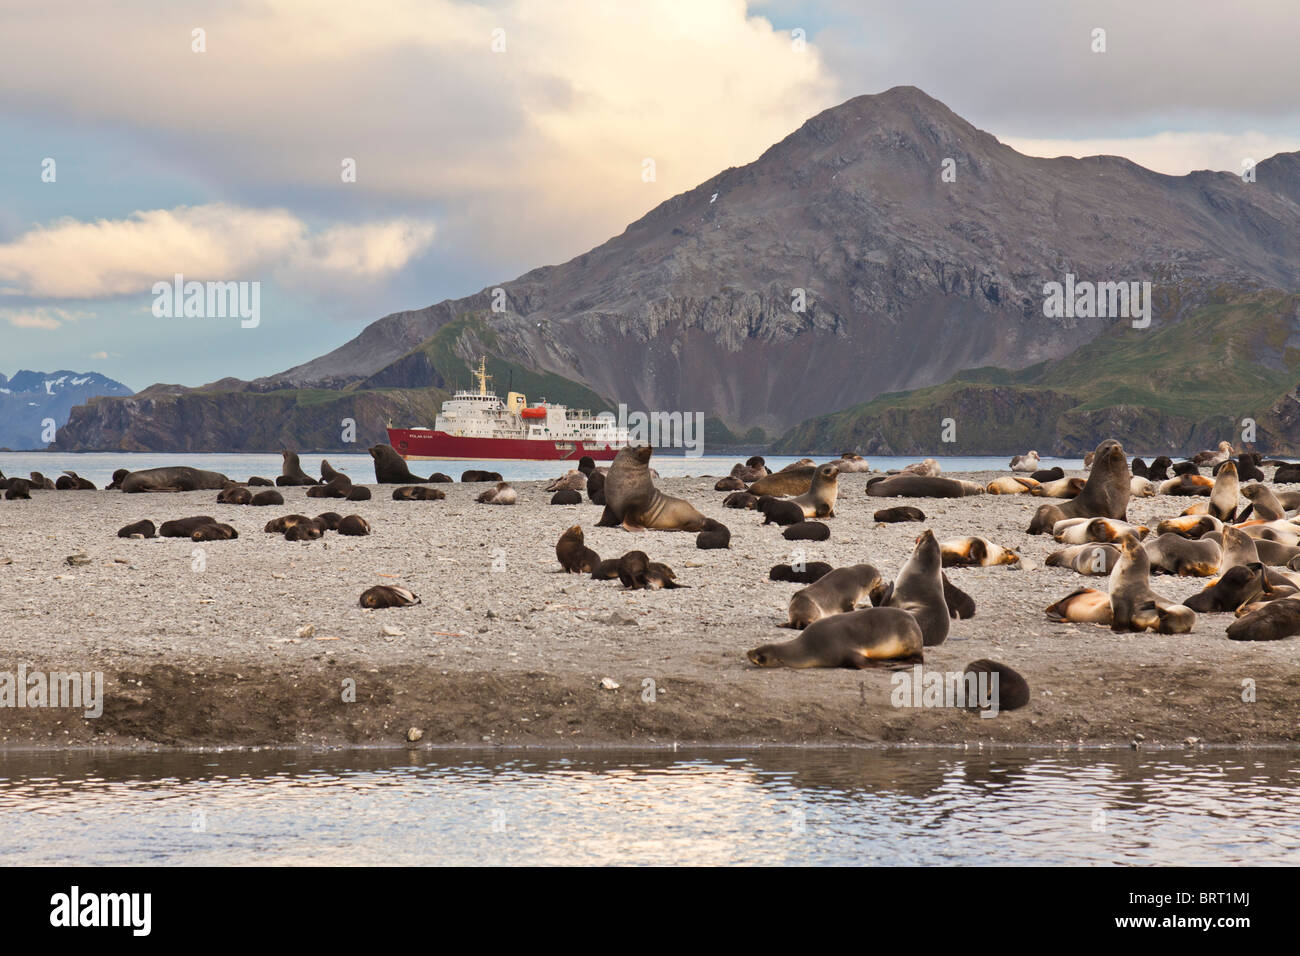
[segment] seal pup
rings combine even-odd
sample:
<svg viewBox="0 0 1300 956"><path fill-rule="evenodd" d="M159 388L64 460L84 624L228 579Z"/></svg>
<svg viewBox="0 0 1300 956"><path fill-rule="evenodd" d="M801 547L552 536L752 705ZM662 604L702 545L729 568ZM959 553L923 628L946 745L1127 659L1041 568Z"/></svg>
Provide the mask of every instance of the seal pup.
<svg viewBox="0 0 1300 956"><path fill-rule="evenodd" d="M366 501L371 500L372 495L370 490L363 486L353 486L346 496L347 501Z"/></svg>
<svg viewBox="0 0 1300 956"><path fill-rule="evenodd" d="M324 534L324 529L313 520L306 521L286 527L284 531L284 537L286 541L307 541L320 539Z"/></svg>
<svg viewBox="0 0 1300 956"><path fill-rule="evenodd" d="M29 472L29 479L31 487L37 490L56 490L56 485L52 480L37 471Z"/></svg>
<svg viewBox="0 0 1300 956"><path fill-rule="evenodd" d="M130 469L120 468L114 471L112 477L112 481L107 485L105 490L120 490L122 481L126 476L130 474Z"/></svg>
<svg viewBox="0 0 1300 956"><path fill-rule="evenodd" d="M31 484L27 479L17 478L12 478L8 480L8 485L4 496L6 500L31 500L30 490Z"/></svg>
<svg viewBox="0 0 1300 956"><path fill-rule="evenodd" d="M476 470L473 469L463 472L460 481L466 483L499 482L503 480L499 473L482 470Z"/></svg>
<svg viewBox="0 0 1300 956"><path fill-rule="evenodd" d="M199 526L190 535L192 540L198 542L204 541L231 540L238 538L238 533L231 525L222 523L213 522Z"/></svg>
<svg viewBox="0 0 1300 956"><path fill-rule="evenodd" d="M1150 562L1146 552L1136 537L1129 534L1120 544L1120 554L1109 580L1109 592L1112 618L1110 627L1114 631L1138 631L1152 630L1165 634L1188 633L1194 627L1195 613L1189 608L1165 599L1150 589Z"/></svg>
<svg viewBox="0 0 1300 956"><path fill-rule="evenodd" d="M252 496L249 502L250 506L263 506L282 505L285 503L282 495L279 491L272 489L267 489Z"/></svg>
<svg viewBox="0 0 1300 956"><path fill-rule="evenodd" d="M1169 476L1169 469L1173 463L1171 459L1167 456L1162 455L1155 458L1147 468L1145 477L1154 482L1167 480Z"/></svg>
<svg viewBox="0 0 1300 956"><path fill-rule="evenodd" d="M590 474L596 470L596 466L593 457L584 454L580 459L576 469L585 476L590 476Z"/></svg>
<svg viewBox="0 0 1300 956"><path fill-rule="evenodd" d="M1136 526L1123 521L1117 521L1106 518L1093 518L1091 519L1065 519L1053 526L1052 535L1058 542L1068 544L1083 544L1091 542L1117 542L1127 535L1133 535L1142 540L1151 532L1147 526Z"/></svg>
<svg viewBox="0 0 1300 956"><path fill-rule="evenodd" d="M1198 465L1192 461L1182 461L1171 466L1172 476L1176 478L1181 477L1201 477Z"/></svg>
<svg viewBox="0 0 1300 956"><path fill-rule="evenodd" d="M944 594L941 550L932 530L927 529L918 537L915 549L892 584L879 584L871 596L873 605L895 607L909 611L915 615L923 633L925 647L938 646L945 641L949 632L949 613Z"/></svg>
<svg viewBox="0 0 1300 956"><path fill-rule="evenodd" d="M790 599L788 607L788 621L778 626L801 629L824 617L854 610L857 606L870 600L873 591L879 587L882 579L878 570L872 565L864 563L835 569L818 578L815 582L795 592Z"/></svg>
<svg viewBox="0 0 1300 956"><path fill-rule="evenodd" d="M1157 488L1149 480L1143 477L1134 476L1130 482L1130 490L1132 498L1143 498L1156 496Z"/></svg>
<svg viewBox="0 0 1300 956"><path fill-rule="evenodd" d="M1285 598L1268 603L1238 619L1228 626L1227 635L1232 641L1267 641L1283 639L1300 633L1300 599Z"/></svg>
<svg viewBox="0 0 1300 956"><path fill-rule="evenodd" d="M755 509L759 501L758 497L750 493L738 491L728 495L722 502L723 508L740 509L746 509L751 510Z"/></svg>
<svg viewBox="0 0 1300 956"><path fill-rule="evenodd" d="M812 562L799 565L797 569L789 564L779 564L772 567L769 572L769 581L783 581L804 584L812 584L833 570L830 564L823 562Z"/></svg>
<svg viewBox="0 0 1300 956"><path fill-rule="evenodd" d="M1261 564L1256 563L1249 565L1237 565L1228 569L1216 580L1211 582L1200 591L1184 600L1184 605L1199 613L1228 612L1255 601L1264 591L1267 586L1265 570Z"/></svg>
<svg viewBox="0 0 1300 956"><path fill-rule="evenodd" d="M351 478L333 468L326 459L322 459L320 466L321 477L323 482L328 483L336 481L343 481L349 485L353 484Z"/></svg>
<svg viewBox="0 0 1300 956"><path fill-rule="evenodd" d="M74 472L65 470L61 476L55 482L55 486L57 490L96 490L96 486L88 480L81 477Z"/></svg>
<svg viewBox="0 0 1300 956"><path fill-rule="evenodd" d="M205 525L217 524L216 520L210 516L196 516L192 517L172 520L162 523L158 530L159 536L164 537L190 537L199 528Z"/></svg>
<svg viewBox="0 0 1300 956"><path fill-rule="evenodd" d="M620 559L603 559L594 567L591 573L592 579L599 580L608 580L617 579Z"/></svg>
<svg viewBox="0 0 1300 956"><path fill-rule="evenodd" d="M564 573L592 573L601 562L599 555L593 550L585 545L583 531L580 525L573 525L560 536L555 548L556 556Z"/></svg>
<svg viewBox="0 0 1300 956"><path fill-rule="evenodd" d="M554 505L577 505L582 503L582 496L580 492L575 490L566 488L555 492L550 500L549 504Z"/></svg>
<svg viewBox="0 0 1300 956"><path fill-rule="evenodd" d="M1197 539L1208 533L1220 531L1224 524L1218 519L1207 515L1202 516L1182 516L1163 520L1157 525L1156 534L1174 533L1188 538Z"/></svg>
<svg viewBox="0 0 1300 956"><path fill-rule="evenodd" d="M939 477L926 477L915 475L900 475L891 477L882 477L869 483L866 490L867 495L877 497L916 497L955 498L986 493L984 487L976 482Z"/></svg>
<svg viewBox="0 0 1300 956"><path fill-rule="evenodd" d="M253 496L247 487L237 485L233 485L222 490L217 497L217 503L229 504L242 506L250 503Z"/></svg>
<svg viewBox="0 0 1300 956"><path fill-rule="evenodd" d="M871 471L869 462L860 455L850 452L843 452L837 459L829 463L836 466L840 473L866 473Z"/></svg>
<svg viewBox="0 0 1300 956"><path fill-rule="evenodd" d="M1263 456L1256 453L1243 453L1237 456L1236 464L1239 480L1244 481L1265 481L1264 473L1259 466Z"/></svg>
<svg viewBox="0 0 1300 956"><path fill-rule="evenodd" d="M607 522L620 523L627 530L699 531L703 529L705 517L686 500L664 494L655 487L649 468L652 448L647 445L636 447L626 447L619 450L605 480L604 488L606 513L602 515L601 523L609 527Z"/></svg>
<svg viewBox="0 0 1300 956"><path fill-rule="evenodd" d="M924 522L926 518L925 514L919 509L909 506L899 506L891 508L878 510L873 514L873 520L879 523Z"/></svg>
<svg viewBox="0 0 1300 956"><path fill-rule="evenodd" d="M509 483L502 481L493 488L485 491L476 497L476 502L497 505L514 505L517 501L517 492Z"/></svg>
<svg viewBox="0 0 1300 956"><path fill-rule="evenodd" d="M805 521L805 514L802 508L790 500L777 498L769 495L765 495L758 499L756 510L765 515L764 525L772 523L784 526L799 523Z"/></svg>
<svg viewBox="0 0 1300 956"><path fill-rule="evenodd" d="M945 602L948 607L950 617L954 619L968 619L974 616L976 609L975 603L969 595L951 583L945 574L941 574Z"/></svg>
<svg viewBox="0 0 1300 956"><path fill-rule="evenodd" d="M764 459L760 456L752 456L743 465L738 463L731 469L730 477L738 479L744 482L752 482L767 476L769 472Z"/></svg>
<svg viewBox="0 0 1300 956"><path fill-rule="evenodd" d="M336 530L339 534L347 536L365 536L371 534L370 524L361 516L354 513L343 518L339 523Z"/></svg>
<svg viewBox="0 0 1300 956"><path fill-rule="evenodd" d="M1026 533L1037 534L1049 532L1056 522L1065 518L1080 517L1100 517L1127 520L1127 507L1131 492L1129 470L1126 456L1120 443L1108 438L1099 444L1094 454L1092 469L1082 490L1073 498L1059 505L1047 504L1040 506Z"/></svg>
<svg viewBox="0 0 1300 956"><path fill-rule="evenodd" d="M1109 575L1119 554L1119 547L1113 544L1090 543L1070 547L1054 552L1045 559L1045 566L1069 568L1083 575Z"/></svg>
<svg viewBox="0 0 1300 956"><path fill-rule="evenodd" d="M1012 457L1009 465L1012 471L1030 473L1039 470L1040 464L1039 456L1036 450L1031 450L1025 455L1017 455Z"/></svg>
<svg viewBox="0 0 1300 956"><path fill-rule="evenodd" d="M310 498L330 498L345 499L352 490L351 480L346 476L340 475L328 481L308 488L306 496Z"/></svg>
<svg viewBox="0 0 1300 956"><path fill-rule="evenodd" d="M588 498L592 503L600 506L604 506L606 502L604 493L605 475L597 470L588 475L587 492Z"/></svg>
<svg viewBox="0 0 1300 956"><path fill-rule="evenodd" d="M319 515L314 519L314 523L323 530L338 531L339 525L343 520L343 516L336 512L327 512Z"/></svg>
<svg viewBox="0 0 1300 956"><path fill-rule="evenodd" d="M900 666L923 662L923 640L919 625L911 614L895 608L869 607L824 617L812 623L793 640L783 643L764 644L747 652L747 660L760 667L839 667L859 669L875 666Z"/></svg>
<svg viewBox="0 0 1300 956"><path fill-rule="evenodd" d="M1130 468L1131 474L1135 477L1148 478L1148 467L1141 457L1135 457L1130 464Z"/></svg>
<svg viewBox="0 0 1300 956"><path fill-rule="evenodd" d="M1221 530L1221 541L1222 555L1218 571L1222 572L1236 565L1246 565L1259 562L1258 551L1252 538L1241 530L1226 524Z"/></svg>
<svg viewBox="0 0 1300 956"><path fill-rule="evenodd" d="M992 707L980 707L977 695L966 694L967 709L976 710L990 710L998 712L1020 709L1030 702L1031 696L1028 683L1023 676L1007 665L988 659L980 659L967 664L963 672L963 680L967 688L978 687L978 675L989 675L992 700ZM973 676L977 680L973 686L969 679Z"/></svg>
<svg viewBox="0 0 1300 956"><path fill-rule="evenodd" d="M1064 470L1059 466L1055 466L1050 469L1041 469L1032 473L1030 476L1033 480L1039 483L1063 479L1065 476Z"/></svg>
<svg viewBox="0 0 1300 956"><path fill-rule="evenodd" d="M673 589L683 587L674 580L676 576L670 567L662 563L649 561L647 555L641 551L631 551L620 557L618 565L618 577L625 589L632 590L647 589L645 590Z"/></svg>
<svg viewBox="0 0 1300 956"><path fill-rule="evenodd" d="M1222 549L1217 541L1207 538L1194 540L1170 533L1161 535L1143 545L1148 557L1152 571L1181 576L1209 577L1218 573L1222 556Z"/></svg>
<svg viewBox="0 0 1300 956"><path fill-rule="evenodd" d="M828 540L830 536L830 528L821 522L805 520L786 526L782 534L786 540L804 540L821 541Z"/></svg>
<svg viewBox="0 0 1300 956"><path fill-rule="evenodd" d="M835 517L834 509L838 494L838 468L833 463L819 466L813 476L808 492L792 499L792 503L801 507L805 518Z"/></svg>
<svg viewBox="0 0 1300 956"><path fill-rule="evenodd" d="M1285 463L1277 468L1272 479L1274 483L1281 484L1287 484L1300 482L1300 463Z"/></svg>
<svg viewBox="0 0 1300 956"><path fill-rule="evenodd" d="M393 501L442 500L446 499L446 493L440 489L417 486L407 486L394 489L391 496Z"/></svg>
<svg viewBox="0 0 1300 956"><path fill-rule="evenodd" d="M292 514L273 519L263 528L265 533L283 533L293 526L301 524L316 524L315 520L305 515L299 514Z"/></svg>
<svg viewBox="0 0 1300 956"><path fill-rule="evenodd" d="M129 538L138 535L144 538L154 538L156 535L156 529L154 524L151 520L143 519L143 520L129 524L118 530L117 535L120 538Z"/></svg>
<svg viewBox="0 0 1300 956"><path fill-rule="evenodd" d="M377 444L369 447L368 451L373 460L376 482L380 484L414 484L427 483L426 479L419 478L410 472L405 460L390 444Z"/></svg>
<svg viewBox="0 0 1300 956"><path fill-rule="evenodd" d="M360 606L373 609L412 606L422 603L420 598L408 589L400 587L384 585L370 587L360 595L359 602Z"/></svg>
<svg viewBox="0 0 1300 956"><path fill-rule="evenodd" d="M120 490L126 493L179 492L201 490L220 490L230 484L230 479L223 474L182 466L170 466L131 472L121 480Z"/></svg>
<svg viewBox="0 0 1300 956"><path fill-rule="evenodd" d="M251 476L246 483L249 486L263 486L274 487L274 482L264 477L256 476Z"/></svg>
<svg viewBox="0 0 1300 956"><path fill-rule="evenodd" d="M281 487L314 485L320 482L306 474L302 469L298 455L294 452L287 449L282 449L282 469L281 474L276 480L276 485Z"/></svg>
<svg viewBox="0 0 1300 956"><path fill-rule="evenodd" d="M955 538L939 543L942 567L987 567L1018 564L1021 556L1013 550L1000 546L981 537Z"/></svg>
<svg viewBox="0 0 1300 956"><path fill-rule="evenodd" d="M740 479L732 477L724 477L715 482L714 491L744 491L746 487L745 483Z"/></svg>
<svg viewBox="0 0 1300 956"><path fill-rule="evenodd" d="M1053 623L1091 623L1108 625L1112 623L1112 612L1108 593L1087 587L1078 589L1044 609L1047 616Z"/></svg>
<svg viewBox="0 0 1300 956"><path fill-rule="evenodd" d="M1254 515L1267 521L1285 519L1287 510L1282 501L1267 485L1256 483L1245 486L1241 490L1241 494L1250 502L1249 509L1253 511ZM1242 518L1246 517L1243 512Z"/></svg>
<svg viewBox="0 0 1300 956"><path fill-rule="evenodd" d="M702 550L728 549L731 536L730 531L726 526L712 518L706 518L702 529L696 537L696 548Z"/></svg>

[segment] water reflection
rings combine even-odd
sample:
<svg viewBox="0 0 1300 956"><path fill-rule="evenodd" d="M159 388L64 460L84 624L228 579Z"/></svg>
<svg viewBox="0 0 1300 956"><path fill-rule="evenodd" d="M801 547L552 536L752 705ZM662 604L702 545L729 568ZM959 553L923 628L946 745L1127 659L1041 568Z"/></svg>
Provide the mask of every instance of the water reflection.
<svg viewBox="0 0 1300 956"><path fill-rule="evenodd" d="M9 863L378 864L386 863L881 864L996 863L1262 864L1300 861L1300 756L1285 752L1215 752L1192 754L793 750L520 754L353 751L326 753L0 755L0 852Z"/></svg>

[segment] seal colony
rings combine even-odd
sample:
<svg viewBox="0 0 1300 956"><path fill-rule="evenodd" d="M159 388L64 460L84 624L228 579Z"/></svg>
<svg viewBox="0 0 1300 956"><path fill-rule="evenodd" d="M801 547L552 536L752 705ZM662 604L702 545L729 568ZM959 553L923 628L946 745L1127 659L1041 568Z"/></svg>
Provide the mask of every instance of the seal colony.
<svg viewBox="0 0 1300 956"><path fill-rule="evenodd" d="M1023 696L1035 717L1056 702L1042 699L1044 657L1116 630L1129 643L1108 645L1117 668L1148 654L1179 660L1178 641L1215 641L1226 658L1253 645L1283 647L1295 631L1300 590L1300 493L1281 485L1241 480L1241 467L1185 471L1170 491L1136 498L1123 449L1114 450L1098 447L1090 474L1039 472L1055 494L991 495L985 490L997 476L950 475L929 501L915 501L915 485L896 496L880 495L882 481L939 480L933 473L890 476L840 469L839 459L797 465L785 472L790 494L752 495L752 485L769 476L766 462L738 465L746 491L714 490L727 465L708 476L657 480L646 452L602 472L555 468L555 481L512 481L514 507L483 508L475 499L502 491L494 481L394 484L354 506L318 489L361 487L324 462L296 462L312 483L265 489L221 475L190 492L178 465L152 481L115 475L113 491L93 491L44 479L0 479L27 495L0 502L0 520L8 530L43 501L66 501L78 518L64 522L59 510L41 512L58 531L71 522L94 561L71 572L87 579L114 560L191 574L190 553L200 544L214 570L249 563L254 576L238 591L202 584L214 611L250 599L269 621L342 613L337 607L395 621L440 653L472 659L481 641L522 640L528 667L576 659L580 645L592 648L584 673L599 667L601 654L687 661L762 697L785 685L777 667L799 668L801 687L840 687L833 674L807 673L808 668L912 667L918 655L925 668L1021 674L1031 690ZM375 587L400 588L425 600L361 606L357 596ZM141 615L141 630L163 622L127 585L118 598ZM1044 508L1072 505L1071 512L1031 536L1025 530ZM244 498L267 489L284 502L259 514ZM284 575L314 579L302 598L285 598ZM835 498L814 493L824 468L835 472ZM556 511L549 499L570 490L580 499ZM587 493L598 475L607 499L598 506ZM768 520L793 505L796 521ZM1177 490L1201 484L1207 492L1188 495ZM489 566L499 547L503 574ZM608 511L622 515L616 523L599 523ZM1260 461L1265 476L1281 465ZM171 492L141 499L140 490ZM1021 472L1016 483L1039 481Z"/></svg>

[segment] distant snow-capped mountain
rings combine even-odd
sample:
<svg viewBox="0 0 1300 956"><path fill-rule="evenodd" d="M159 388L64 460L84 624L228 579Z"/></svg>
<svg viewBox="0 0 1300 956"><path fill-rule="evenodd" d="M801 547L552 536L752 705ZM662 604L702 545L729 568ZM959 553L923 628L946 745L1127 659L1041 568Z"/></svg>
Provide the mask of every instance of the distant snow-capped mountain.
<svg viewBox="0 0 1300 956"><path fill-rule="evenodd" d="M73 407L98 396L131 396L133 391L121 383L95 372L77 372L62 370L48 373L21 369L11 379L0 373L0 448L19 450L42 449L48 446L46 420L52 418L57 428L66 423Z"/></svg>

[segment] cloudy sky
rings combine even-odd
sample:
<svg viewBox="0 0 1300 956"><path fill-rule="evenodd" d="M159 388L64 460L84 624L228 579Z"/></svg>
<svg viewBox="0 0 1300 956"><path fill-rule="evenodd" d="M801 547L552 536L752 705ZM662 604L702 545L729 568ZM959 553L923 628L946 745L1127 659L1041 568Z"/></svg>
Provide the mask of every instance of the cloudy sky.
<svg viewBox="0 0 1300 956"><path fill-rule="evenodd" d="M1299 5L1293 0L1238 0L1229 7L1196 0L886 0L770 0L503 0L474 3L461 0L124 0L104 5L75 0L0 1L0 370L97 370L139 389L157 381L196 385L229 375L250 378L278 371L334 348L380 315L460 296L585 252L658 204L726 167L749 162L812 115L853 96L914 84L1019 150L1037 155L1117 153L1161 172L1240 168L1241 159L1300 149ZM157 318L152 287L178 273L187 279L261 282L261 323L253 330L232 319ZM1106 53L1091 51L1095 28L1105 29ZM641 175L646 158L654 159L654 182Z"/></svg>

